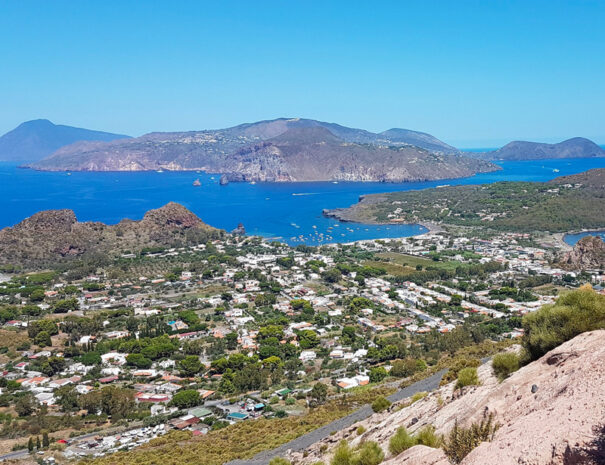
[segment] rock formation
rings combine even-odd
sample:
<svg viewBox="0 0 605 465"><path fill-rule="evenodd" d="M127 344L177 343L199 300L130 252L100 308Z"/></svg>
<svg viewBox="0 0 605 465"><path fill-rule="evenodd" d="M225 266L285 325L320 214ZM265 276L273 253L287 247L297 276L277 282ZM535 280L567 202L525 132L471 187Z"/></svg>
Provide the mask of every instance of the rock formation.
<svg viewBox="0 0 605 465"><path fill-rule="evenodd" d="M147 247L181 245L201 242L220 235L221 231L206 225L193 213L181 205L172 202L160 208L148 211L140 221L126 219L115 225L108 225L98 222L78 222L75 213L71 210L50 210L37 213L14 226L0 230L0 264L9 263L32 269L44 268L69 259L89 257L105 258L127 250L136 251Z"/></svg>
<svg viewBox="0 0 605 465"><path fill-rule="evenodd" d="M576 243L572 250L565 254L560 264L565 268L575 270L598 269L605 269L605 244L599 236L585 236Z"/></svg>

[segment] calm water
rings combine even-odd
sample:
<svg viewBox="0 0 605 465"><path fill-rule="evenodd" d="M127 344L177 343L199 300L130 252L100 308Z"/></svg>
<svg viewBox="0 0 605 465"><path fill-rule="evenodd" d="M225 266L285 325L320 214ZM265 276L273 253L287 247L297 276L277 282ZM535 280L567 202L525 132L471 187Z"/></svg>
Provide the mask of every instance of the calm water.
<svg viewBox="0 0 605 465"><path fill-rule="evenodd" d="M563 239L567 244L571 245L575 245L582 237L589 236L598 236L605 241L605 230L601 231L591 231L574 234L566 234Z"/></svg>
<svg viewBox="0 0 605 465"><path fill-rule="evenodd" d="M14 164L0 163L0 196L2 203L0 214L0 227L10 226L40 210L66 208L73 209L79 220L117 223L123 218L140 219L147 210L159 207L170 201L180 202L209 224L229 231L242 222L249 233L278 238L289 243L345 242L370 238L411 236L426 231L423 227L416 225L365 225L339 222L322 216L322 208L346 207L356 202L361 194L418 189L445 185L488 183L505 180L512 181L545 181L557 176L576 173L592 168L605 167L605 159L548 160L499 163L504 170L461 179L397 184L343 182L336 184L330 182L294 183L260 183L256 184L234 183L224 186L218 185L218 177L194 172L75 173L53 173L19 169ZM196 177L200 179L202 187L191 186Z"/></svg>

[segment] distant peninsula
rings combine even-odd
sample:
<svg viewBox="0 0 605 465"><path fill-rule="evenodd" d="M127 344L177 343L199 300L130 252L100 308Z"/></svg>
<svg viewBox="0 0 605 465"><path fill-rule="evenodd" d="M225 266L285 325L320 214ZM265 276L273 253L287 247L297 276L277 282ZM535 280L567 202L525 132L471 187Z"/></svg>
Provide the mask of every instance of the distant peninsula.
<svg viewBox="0 0 605 465"><path fill-rule="evenodd" d="M365 195L361 197L358 203L348 208L324 210L324 215L344 221L374 223L431 223L470 227L483 227L503 231L526 232L538 231L553 232L566 232L572 230L605 228L605 169L601 168L574 175L558 177L548 182L501 182L485 185L450 186L422 190Z"/></svg>

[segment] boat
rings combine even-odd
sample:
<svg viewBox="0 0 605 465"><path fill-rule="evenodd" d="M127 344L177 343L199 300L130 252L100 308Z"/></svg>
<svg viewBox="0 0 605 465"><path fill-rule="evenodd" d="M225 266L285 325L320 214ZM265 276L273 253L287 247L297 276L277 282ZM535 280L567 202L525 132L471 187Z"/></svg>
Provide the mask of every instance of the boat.
<svg viewBox="0 0 605 465"><path fill-rule="evenodd" d="M157 173L163 173L164 171L164 170L160 168L161 169L156 170Z"/></svg>
<svg viewBox="0 0 605 465"><path fill-rule="evenodd" d="M251 181L250 183L251 185L255 185L256 183L256 181Z"/></svg>
<svg viewBox="0 0 605 465"><path fill-rule="evenodd" d="M555 168L554 170L553 168L553 172L556 173L560 172L560 170Z"/></svg>
<svg viewBox="0 0 605 465"><path fill-rule="evenodd" d="M196 179L193 183L193 186L198 187L202 185L199 179L200 178Z"/></svg>

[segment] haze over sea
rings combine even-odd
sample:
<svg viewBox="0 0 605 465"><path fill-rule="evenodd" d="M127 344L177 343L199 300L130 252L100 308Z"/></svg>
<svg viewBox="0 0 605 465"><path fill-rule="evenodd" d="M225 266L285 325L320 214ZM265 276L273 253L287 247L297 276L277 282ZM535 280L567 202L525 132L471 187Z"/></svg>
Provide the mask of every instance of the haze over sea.
<svg viewBox="0 0 605 465"><path fill-rule="evenodd" d="M441 185L476 184L503 181L547 181L558 176L578 173L589 169L605 167L605 158L570 159L499 162L503 170L460 179L404 183L348 182L262 183L232 183L224 187L218 184L219 176L193 172L52 172L41 172L19 168L14 164L0 163L0 196L2 203L0 214L0 227L11 226L41 210L72 208L80 221L99 221L111 224L119 222L122 218L140 219L147 210L160 207L170 201L181 203L195 213L207 224L230 231L242 222L248 233L276 239L295 245L300 243L315 244L331 242L347 242L364 239L410 236L427 232L424 227L417 225L369 225L339 222L322 216L323 208L346 207L354 203L364 194L429 188ZM202 185L198 187L193 186L193 181L199 178Z"/></svg>

